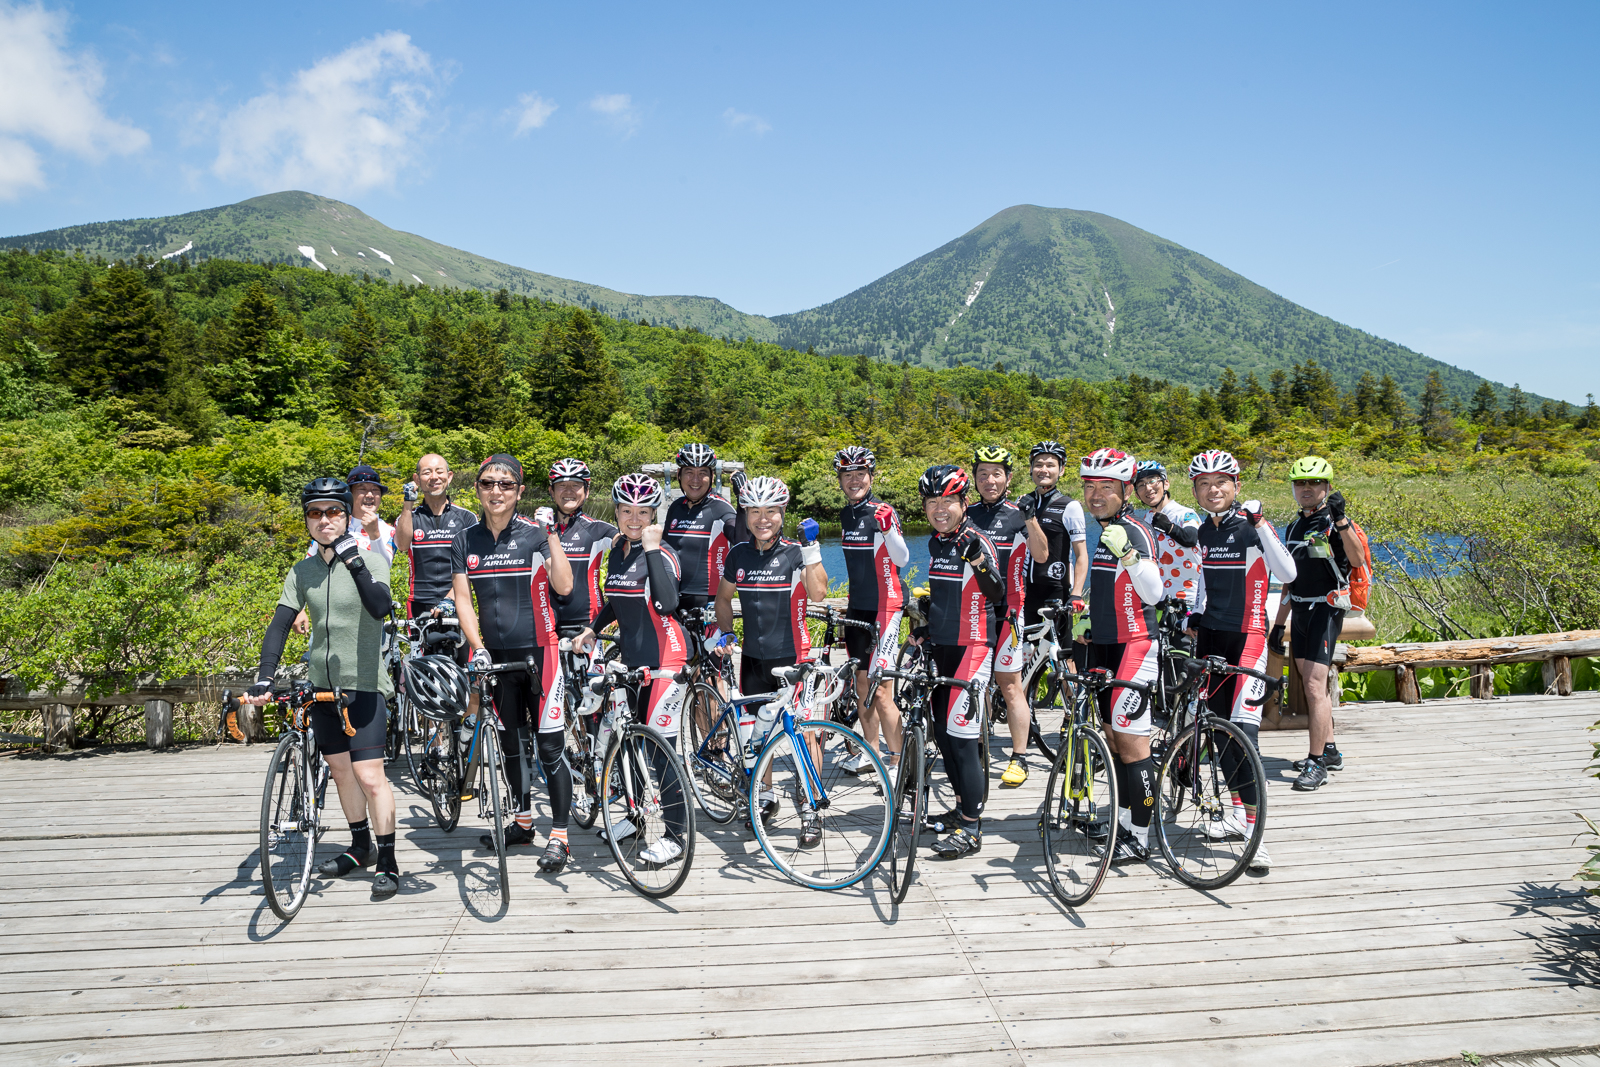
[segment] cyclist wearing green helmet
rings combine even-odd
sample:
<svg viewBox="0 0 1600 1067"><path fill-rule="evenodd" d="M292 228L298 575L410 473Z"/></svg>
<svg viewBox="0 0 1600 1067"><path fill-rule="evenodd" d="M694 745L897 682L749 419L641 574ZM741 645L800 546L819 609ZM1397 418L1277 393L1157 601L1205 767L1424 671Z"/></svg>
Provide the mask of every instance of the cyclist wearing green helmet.
<svg viewBox="0 0 1600 1067"><path fill-rule="evenodd" d="M1297 577L1285 586L1267 645L1275 652L1292 654L1303 681L1309 717L1309 756L1295 766L1301 771L1292 788L1301 791L1315 790L1327 781L1327 771L1342 768L1342 757L1334 743L1332 707L1327 682L1347 606L1336 604L1339 590L1346 588L1352 569L1351 561L1364 559L1365 553L1345 512L1344 496L1331 490L1332 466L1325 458L1313 455L1296 459L1289 472L1300 513L1288 527L1284 540L1294 559ZM1283 648L1284 620L1290 619L1290 649Z"/></svg>

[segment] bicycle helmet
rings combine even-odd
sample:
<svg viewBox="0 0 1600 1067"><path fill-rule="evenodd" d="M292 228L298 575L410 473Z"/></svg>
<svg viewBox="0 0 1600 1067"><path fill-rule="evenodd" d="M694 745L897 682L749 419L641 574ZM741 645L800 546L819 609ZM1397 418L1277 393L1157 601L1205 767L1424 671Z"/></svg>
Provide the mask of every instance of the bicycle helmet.
<svg viewBox="0 0 1600 1067"><path fill-rule="evenodd" d="M341 503L347 513L352 509L352 494L346 482L338 478L330 477L320 477L313 480L304 487L301 493L301 501L303 510L312 503L318 501L329 501Z"/></svg>
<svg viewBox="0 0 1600 1067"><path fill-rule="evenodd" d="M964 499L969 486L969 480L966 471L957 465L934 465L927 469L919 481L919 493L924 500L931 498L956 496Z"/></svg>
<svg viewBox="0 0 1600 1067"><path fill-rule="evenodd" d="M786 484L778 478L769 476L763 476L748 480L740 494L740 504L745 507L764 507L768 506L787 507L790 501L790 491Z"/></svg>
<svg viewBox="0 0 1600 1067"><path fill-rule="evenodd" d="M1167 471L1163 464L1157 461L1139 461L1136 466L1133 480L1136 485L1146 477L1157 477L1167 480Z"/></svg>
<svg viewBox="0 0 1600 1067"><path fill-rule="evenodd" d="M577 481L586 484L590 484L592 480L592 474L587 464L580 460L573 458L564 458L554 462L549 471L549 482L553 483L561 481Z"/></svg>
<svg viewBox="0 0 1600 1067"><path fill-rule="evenodd" d="M715 465L717 457L715 451L709 446L699 443L691 443L685 445L678 450L675 457L675 465L680 468L709 468Z"/></svg>
<svg viewBox="0 0 1600 1067"><path fill-rule="evenodd" d="M665 495L660 483L649 475L641 473L629 473L620 478L613 484L612 497L614 503L658 507L664 502Z"/></svg>
<svg viewBox="0 0 1600 1067"><path fill-rule="evenodd" d="M876 457L872 450L863 446L856 445L843 448L836 453L833 466L836 473L859 470L874 471L876 467Z"/></svg>
<svg viewBox="0 0 1600 1067"><path fill-rule="evenodd" d="M1310 480L1331 480L1333 476L1333 470L1330 463L1322 457L1313 455L1300 458L1291 466L1289 476L1291 481Z"/></svg>
<svg viewBox="0 0 1600 1067"><path fill-rule="evenodd" d="M1240 475L1240 465L1233 455L1225 451L1212 449L1194 456L1188 468L1188 475L1192 480L1204 474L1217 473L1231 475L1237 480Z"/></svg>
<svg viewBox="0 0 1600 1067"><path fill-rule="evenodd" d="M1120 481L1126 484L1133 482L1136 464L1135 458L1120 450L1111 448L1102 448L1082 458L1080 466L1080 477L1086 479L1098 479Z"/></svg>
<svg viewBox="0 0 1600 1067"><path fill-rule="evenodd" d="M998 446L980 446L974 450L974 471L979 463L990 463L1002 465L1006 471L1010 472L1013 468L1013 455L1008 449Z"/></svg>
<svg viewBox="0 0 1600 1067"><path fill-rule="evenodd" d="M402 673L405 692L412 705L424 716L433 720L451 720L462 714L466 709L468 698L468 681L464 671L451 657L440 655L430 655L404 659Z"/></svg>
<svg viewBox="0 0 1600 1067"><path fill-rule="evenodd" d="M1067 452L1064 446L1053 440L1046 440L1038 443L1031 448L1029 456L1030 462L1042 455L1053 456L1065 467L1067 462Z"/></svg>

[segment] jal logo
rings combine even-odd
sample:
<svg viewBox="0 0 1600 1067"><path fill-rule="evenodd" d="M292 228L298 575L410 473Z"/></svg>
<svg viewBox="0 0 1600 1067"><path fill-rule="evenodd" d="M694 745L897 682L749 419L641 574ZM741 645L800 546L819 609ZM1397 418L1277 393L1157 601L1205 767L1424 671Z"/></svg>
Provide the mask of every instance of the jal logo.
<svg viewBox="0 0 1600 1067"><path fill-rule="evenodd" d="M467 564L469 569L476 569L479 565L480 561L480 557L475 554L469 554L467 558Z"/></svg>
<svg viewBox="0 0 1600 1067"><path fill-rule="evenodd" d="M508 542L508 549L514 549L518 546L514 539Z"/></svg>
<svg viewBox="0 0 1600 1067"><path fill-rule="evenodd" d="M1127 716L1119 714L1115 718L1115 723L1117 727L1125 729L1130 726L1131 722Z"/></svg>
<svg viewBox="0 0 1600 1067"><path fill-rule="evenodd" d="M736 580L741 582L745 579L746 573L745 568L740 568L736 573Z"/></svg>
<svg viewBox="0 0 1600 1067"><path fill-rule="evenodd" d="M419 528L414 530L413 539L418 542L425 540L425 531Z"/></svg>
<svg viewBox="0 0 1600 1067"><path fill-rule="evenodd" d="M656 725L663 727L668 726L671 722L671 715L664 713L656 716Z"/></svg>

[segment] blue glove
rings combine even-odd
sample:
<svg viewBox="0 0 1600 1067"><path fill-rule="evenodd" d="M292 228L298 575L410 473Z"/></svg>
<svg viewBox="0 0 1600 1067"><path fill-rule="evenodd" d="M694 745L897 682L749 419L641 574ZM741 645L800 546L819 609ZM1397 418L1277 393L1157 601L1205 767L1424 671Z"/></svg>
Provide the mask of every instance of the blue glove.
<svg viewBox="0 0 1600 1067"><path fill-rule="evenodd" d="M802 521L799 526L799 535L802 544L809 544L817 539L820 531L820 525L815 519L807 518Z"/></svg>

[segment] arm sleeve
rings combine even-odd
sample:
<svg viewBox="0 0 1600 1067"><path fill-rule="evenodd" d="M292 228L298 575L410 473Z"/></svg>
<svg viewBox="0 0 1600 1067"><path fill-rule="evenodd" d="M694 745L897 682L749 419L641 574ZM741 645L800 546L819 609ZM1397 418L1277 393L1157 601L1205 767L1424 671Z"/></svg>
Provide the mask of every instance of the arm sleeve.
<svg viewBox="0 0 1600 1067"><path fill-rule="evenodd" d="M1190 512L1179 522L1174 523L1171 530L1167 535L1178 544L1186 548L1192 548L1197 545L1200 528L1200 519Z"/></svg>
<svg viewBox="0 0 1600 1067"><path fill-rule="evenodd" d="M1147 558L1142 558L1127 572L1135 591L1146 605L1155 605L1163 599L1165 590L1160 570L1155 561Z"/></svg>
<svg viewBox="0 0 1600 1067"><path fill-rule="evenodd" d="M892 523L890 529L882 535L891 560L898 569L904 569L910 561L910 554L898 522Z"/></svg>
<svg viewBox="0 0 1600 1067"><path fill-rule="evenodd" d="M1074 500L1069 502L1063 513L1063 522L1066 532L1068 542L1086 542L1086 520L1080 503Z"/></svg>
<svg viewBox="0 0 1600 1067"><path fill-rule="evenodd" d="M616 611L608 601L591 624L591 628L597 633L612 623L616 621Z"/></svg>
<svg viewBox="0 0 1600 1067"><path fill-rule="evenodd" d="M391 611L392 597L387 581L388 567L382 556L368 549L364 555L363 566L353 569L347 568L355 584L364 609L373 619L382 619Z"/></svg>
<svg viewBox="0 0 1600 1067"><path fill-rule="evenodd" d="M1280 539L1275 527L1264 520L1256 529L1263 557L1272 573L1284 584L1292 583L1297 578L1297 567L1293 557Z"/></svg>
<svg viewBox="0 0 1600 1067"><path fill-rule="evenodd" d="M273 678L280 661L293 622L299 610L295 608L281 603L276 606L273 618L270 622L263 640L257 674L257 682L270 682Z"/></svg>
<svg viewBox="0 0 1600 1067"><path fill-rule="evenodd" d="M1006 589L1003 575L998 564L998 558L990 541L985 537L981 541L984 549L982 567L970 564L975 580L984 596L998 609L1004 610L1006 603Z"/></svg>
<svg viewBox="0 0 1600 1067"><path fill-rule="evenodd" d="M673 559L669 558L664 548L646 552L645 558L655 609L663 615L676 611L679 605L679 575Z"/></svg>

